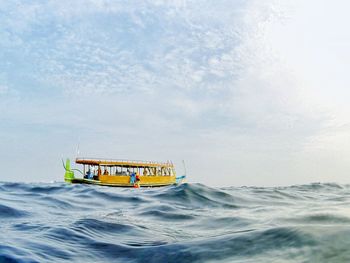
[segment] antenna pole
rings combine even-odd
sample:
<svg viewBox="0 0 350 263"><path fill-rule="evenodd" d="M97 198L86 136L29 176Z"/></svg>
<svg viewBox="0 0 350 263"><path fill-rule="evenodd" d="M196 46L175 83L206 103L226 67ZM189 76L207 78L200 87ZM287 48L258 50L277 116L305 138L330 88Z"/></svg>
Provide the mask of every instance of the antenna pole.
<svg viewBox="0 0 350 263"><path fill-rule="evenodd" d="M79 150L80 146L80 138L79 136L78 141L76 152L76 156L77 158L80 154L80 148Z"/></svg>

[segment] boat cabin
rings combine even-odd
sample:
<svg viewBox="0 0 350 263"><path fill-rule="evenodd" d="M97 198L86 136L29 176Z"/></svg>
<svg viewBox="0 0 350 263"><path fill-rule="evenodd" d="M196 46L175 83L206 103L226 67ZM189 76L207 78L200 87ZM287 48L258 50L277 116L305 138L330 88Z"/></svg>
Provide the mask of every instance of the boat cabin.
<svg viewBox="0 0 350 263"><path fill-rule="evenodd" d="M75 163L83 165L83 173L85 178L98 180L101 175L116 176L129 176L133 174L145 176L176 176L175 169L173 163L169 161L165 163L145 161L114 160L91 159L87 159L77 158Z"/></svg>

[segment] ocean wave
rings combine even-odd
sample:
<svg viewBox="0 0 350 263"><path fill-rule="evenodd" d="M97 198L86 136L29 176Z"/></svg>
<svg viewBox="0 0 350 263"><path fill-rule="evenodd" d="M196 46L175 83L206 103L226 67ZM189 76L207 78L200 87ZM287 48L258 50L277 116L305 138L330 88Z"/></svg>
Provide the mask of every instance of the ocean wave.
<svg viewBox="0 0 350 263"><path fill-rule="evenodd" d="M236 187L214 188L199 184L187 184L158 188L124 189L85 185L70 185L62 183L42 184L0 183L0 226L2 235L0 237L0 262L55 262L59 261L90 262L145 262L332 262L348 262L350 258L347 247L350 242L348 227L350 223L348 205L350 201L350 189L349 185L323 184L298 185L287 187Z"/></svg>
<svg viewBox="0 0 350 263"><path fill-rule="evenodd" d="M23 210L18 209L8 206L1 204L0 205L0 218L15 218L27 216L29 213Z"/></svg>

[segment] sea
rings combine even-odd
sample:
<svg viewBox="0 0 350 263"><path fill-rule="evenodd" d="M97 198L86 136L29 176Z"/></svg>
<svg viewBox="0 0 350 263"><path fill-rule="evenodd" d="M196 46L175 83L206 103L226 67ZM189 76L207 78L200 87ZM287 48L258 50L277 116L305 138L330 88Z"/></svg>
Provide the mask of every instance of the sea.
<svg viewBox="0 0 350 263"><path fill-rule="evenodd" d="M118 188L87 185L76 185L61 183L16 183L2 182L0 186L0 262L182 262L350 262L350 186L346 185L318 183L285 187L231 187L217 188L195 183L191 183L160 188Z"/></svg>

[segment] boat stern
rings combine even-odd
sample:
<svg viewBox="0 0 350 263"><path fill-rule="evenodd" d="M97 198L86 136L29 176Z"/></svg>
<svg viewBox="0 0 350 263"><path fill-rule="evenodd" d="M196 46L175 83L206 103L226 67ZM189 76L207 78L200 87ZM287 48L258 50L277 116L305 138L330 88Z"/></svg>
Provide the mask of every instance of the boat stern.
<svg viewBox="0 0 350 263"><path fill-rule="evenodd" d="M186 175L181 175L183 176L176 177L176 184L181 184L186 182Z"/></svg>

